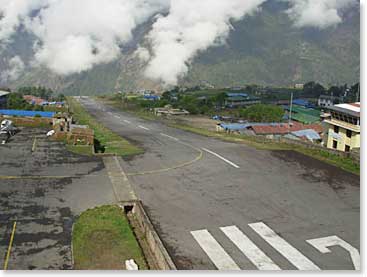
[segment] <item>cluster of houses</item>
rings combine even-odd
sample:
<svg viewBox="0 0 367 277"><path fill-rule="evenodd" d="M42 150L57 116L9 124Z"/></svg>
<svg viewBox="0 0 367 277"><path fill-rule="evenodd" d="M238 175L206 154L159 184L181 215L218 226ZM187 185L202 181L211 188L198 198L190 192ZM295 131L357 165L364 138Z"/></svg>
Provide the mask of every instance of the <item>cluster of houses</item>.
<svg viewBox="0 0 367 277"><path fill-rule="evenodd" d="M23 99L27 101L26 102L33 105L46 106L51 106L62 107L66 104L62 101L61 102L55 101L48 101L42 98L31 95L23 95Z"/></svg>
<svg viewBox="0 0 367 277"><path fill-rule="evenodd" d="M66 140L69 144L88 145L94 145L94 131L86 125L78 125L73 123L72 117L69 113L37 111L21 110L0 109L0 120L6 119L14 122L18 126L37 126L40 124L43 126L48 125L52 130L48 133L56 139ZM42 101L36 101L37 105L41 105ZM0 91L0 99L2 104L2 95ZM32 100L36 100L33 97ZM6 105L0 107L6 107Z"/></svg>
<svg viewBox="0 0 367 277"><path fill-rule="evenodd" d="M291 106L288 100L277 103L283 107L286 112L284 118L284 122L272 123L258 123L250 122L240 123L232 122L232 119L223 117L213 118L220 121L217 125L217 131L222 132L237 133L245 135L249 135L264 136L268 138L278 138L282 137L295 140L302 140L323 145L328 148L337 150L347 152L360 148L360 103L340 104L333 104L342 101L340 97L325 95L321 95L318 100L317 107L306 99L294 99ZM239 89L232 89L227 95L225 102L225 107L230 108L244 107L262 103L259 98L251 96ZM164 107L154 109L154 113L159 116L188 115L189 111L178 109L174 109L168 105ZM151 91L142 91L141 93L145 100L159 100L159 96ZM326 112L320 112L320 107Z"/></svg>
<svg viewBox="0 0 367 277"><path fill-rule="evenodd" d="M232 93L225 93L227 94L227 98L225 100L225 106L229 108L233 108L250 106L251 105L260 104L261 102L260 98L250 96L246 93L240 92L234 92L236 93L230 92Z"/></svg>
<svg viewBox="0 0 367 277"><path fill-rule="evenodd" d="M346 152L349 152L360 148L360 102L353 103L337 104L329 107L327 112L319 113L319 122L305 124L299 121L293 120L293 115L287 123L253 123L249 122L245 123L231 123L221 122L217 124L217 131L221 132L236 133L246 135L264 136L271 139L283 137L290 139L308 141L314 143L318 143L330 149Z"/></svg>

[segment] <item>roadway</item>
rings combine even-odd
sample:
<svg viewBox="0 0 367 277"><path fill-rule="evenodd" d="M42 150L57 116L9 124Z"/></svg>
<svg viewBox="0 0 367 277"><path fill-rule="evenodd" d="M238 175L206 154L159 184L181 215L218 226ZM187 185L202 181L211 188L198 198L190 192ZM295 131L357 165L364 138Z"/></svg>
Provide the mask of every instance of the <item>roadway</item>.
<svg viewBox="0 0 367 277"><path fill-rule="evenodd" d="M205 137L169 127L159 122L144 120L125 112L120 111L84 96L80 101L86 109L108 128L144 148L145 153L122 162L121 166L128 176L137 195L142 201L156 229L176 265L180 269L234 269L253 270L257 269L280 270L359 269L360 229L360 182L359 177L319 161L292 151L265 151L242 145Z"/></svg>

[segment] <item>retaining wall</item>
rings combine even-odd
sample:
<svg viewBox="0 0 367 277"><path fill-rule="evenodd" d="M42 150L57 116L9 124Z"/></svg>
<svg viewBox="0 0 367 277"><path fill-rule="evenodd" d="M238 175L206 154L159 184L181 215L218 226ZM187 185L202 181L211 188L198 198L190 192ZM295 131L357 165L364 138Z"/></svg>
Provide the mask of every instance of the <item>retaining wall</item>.
<svg viewBox="0 0 367 277"><path fill-rule="evenodd" d="M133 206L132 210L130 211L133 215L138 226L134 226L135 228L139 228L140 232L144 235L145 239L150 251L150 255L152 255L156 265L154 269L163 270L176 270L176 267L163 244L155 230L153 226L142 205L141 201L133 201L122 204L124 208L127 206Z"/></svg>

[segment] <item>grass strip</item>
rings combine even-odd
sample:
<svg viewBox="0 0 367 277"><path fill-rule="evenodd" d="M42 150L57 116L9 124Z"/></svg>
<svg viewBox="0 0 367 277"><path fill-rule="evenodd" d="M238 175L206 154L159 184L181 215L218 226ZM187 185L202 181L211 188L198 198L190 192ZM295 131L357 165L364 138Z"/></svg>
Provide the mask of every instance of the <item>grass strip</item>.
<svg viewBox="0 0 367 277"><path fill-rule="evenodd" d="M79 124L87 125L94 130L95 138L97 141L95 148L96 148L96 152L103 152L103 153L120 155L125 157L143 153L143 149L140 148L132 144L128 141L119 135L113 132L109 129L104 126L100 123L86 111L78 101L71 97L67 97L70 109L73 113L73 117L76 119Z"/></svg>
<svg viewBox="0 0 367 277"><path fill-rule="evenodd" d="M74 269L83 270L102 270L106 269L113 270L125 269L125 261L133 258L141 270L148 269L146 262L141 249L135 237L127 219L122 210L116 205L107 205L85 211L79 217L74 225L72 239L73 245Z"/></svg>

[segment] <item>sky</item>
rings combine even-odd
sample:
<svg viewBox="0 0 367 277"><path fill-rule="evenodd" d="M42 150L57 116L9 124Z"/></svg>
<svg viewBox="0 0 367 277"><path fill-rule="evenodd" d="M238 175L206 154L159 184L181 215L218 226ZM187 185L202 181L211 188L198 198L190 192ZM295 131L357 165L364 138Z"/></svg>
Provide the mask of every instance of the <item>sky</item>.
<svg viewBox="0 0 367 277"><path fill-rule="evenodd" d="M341 12L358 3L354 0L192 0L110 0L106 1L96 0L0 0L0 52L11 43L15 33L21 28L35 37L35 43L31 46L35 55L29 64L25 64L18 55L7 60L9 69L0 74L1 79L16 80L26 67L46 67L55 73L63 76L80 73L90 69L99 64L108 63L117 59L121 53L121 48L133 38L133 32L139 25L153 19L152 28L136 51L136 55L145 63L144 75L166 86L177 84L178 80L186 75L193 60L197 55L211 47L224 44L233 28L231 22L261 13L261 5L267 1L277 1L288 2L289 6L285 13L293 23L294 28L311 28L324 29L333 27L342 22Z"/></svg>

